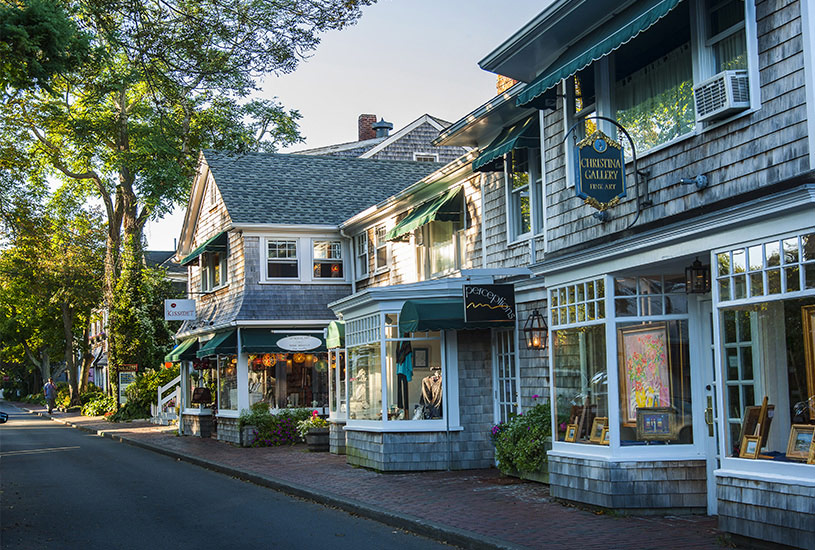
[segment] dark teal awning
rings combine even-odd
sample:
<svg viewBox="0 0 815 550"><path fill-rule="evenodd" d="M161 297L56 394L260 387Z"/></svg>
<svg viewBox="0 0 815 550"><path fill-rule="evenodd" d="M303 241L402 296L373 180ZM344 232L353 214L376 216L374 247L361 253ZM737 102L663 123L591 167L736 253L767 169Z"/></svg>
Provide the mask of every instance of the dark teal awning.
<svg viewBox="0 0 815 550"><path fill-rule="evenodd" d="M431 200L426 202L415 208L390 231L385 235L385 240L393 240L415 229L433 221L461 221L462 206L460 197L461 187L456 187Z"/></svg>
<svg viewBox="0 0 815 550"><path fill-rule="evenodd" d="M326 347L329 349L344 348L345 327L345 323L342 321L332 321L327 328Z"/></svg>
<svg viewBox="0 0 815 550"><path fill-rule="evenodd" d="M215 355L231 355L237 353L237 335L235 329L224 332L216 333L214 337L203 344L196 354L197 358L202 358Z"/></svg>
<svg viewBox="0 0 815 550"><path fill-rule="evenodd" d="M640 0L570 47L553 63L548 67L519 94L515 104L519 106L527 106L549 89L555 86L562 80L570 77L593 62L607 55L653 25L679 4L680 0Z"/></svg>
<svg viewBox="0 0 815 550"><path fill-rule="evenodd" d="M431 299L409 300L404 303L399 316L399 330L401 334L412 332L432 331L449 329L453 330L464 329L464 305L463 298L445 298L441 299Z"/></svg>
<svg viewBox="0 0 815 550"><path fill-rule="evenodd" d="M204 252L225 252L227 249L228 239L228 235L226 231L220 233L209 239L186 256L179 262L180 265L185 266L194 260Z"/></svg>
<svg viewBox="0 0 815 550"><path fill-rule="evenodd" d="M498 136L473 162L472 166L474 171L503 171L503 162L500 167L492 165L493 161L501 158L514 149L527 148L540 148L539 122L538 113L535 114L511 126L504 128Z"/></svg>
<svg viewBox="0 0 815 550"><path fill-rule="evenodd" d="M307 353L316 352L325 352L327 349L325 340L316 334L290 334L275 332L268 328L241 328L241 351L244 353L292 353L291 350L281 348L277 344L281 339L293 336L309 336L317 339L320 343L318 346L302 351Z"/></svg>
<svg viewBox="0 0 815 550"><path fill-rule="evenodd" d="M184 360L192 360L196 358L196 353L199 349L198 338L190 338L180 343L169 353L165 356L165 362L178 362Z"/></svg>

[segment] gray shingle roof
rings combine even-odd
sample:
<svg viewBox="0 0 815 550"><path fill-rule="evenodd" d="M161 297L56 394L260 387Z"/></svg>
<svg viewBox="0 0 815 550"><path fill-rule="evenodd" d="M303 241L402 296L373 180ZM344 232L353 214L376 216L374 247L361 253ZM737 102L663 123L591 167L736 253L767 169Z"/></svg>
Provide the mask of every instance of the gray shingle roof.
<svg viewBox="0 0 815 550"><path fill-rule="evenodd" d="M205 150L204 154L233 223L318 224L335 225L395 194L443 166L441 163L378 160L290 154L253 153L233 155Z"/></svg>

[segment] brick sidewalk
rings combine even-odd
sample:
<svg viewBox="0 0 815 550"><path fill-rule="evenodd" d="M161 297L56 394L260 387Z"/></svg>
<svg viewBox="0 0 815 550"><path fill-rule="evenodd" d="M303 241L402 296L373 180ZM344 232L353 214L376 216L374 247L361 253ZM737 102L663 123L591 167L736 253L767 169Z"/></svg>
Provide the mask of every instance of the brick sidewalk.
<svg viewBox="0 0 815 550"><path fill-rule="evenodd" d="M102 431L105 435L143 446L239 477L332 505L428 536L475 548L582 549L633 549L638 550L721 549L722 544L714 518L701 516L627 517L598 514L550 500L548 486L503 476L495 469L446 472L383 474L347 465L344 456L307 452L304 446L265 448L241 448L210 439L177 436L175 431L143 421L116 424L107 422L101 417L83 417L74 413L56 413L55 419L89 431ZM45 410L26 405L18 406L45 415Z"/></svg>

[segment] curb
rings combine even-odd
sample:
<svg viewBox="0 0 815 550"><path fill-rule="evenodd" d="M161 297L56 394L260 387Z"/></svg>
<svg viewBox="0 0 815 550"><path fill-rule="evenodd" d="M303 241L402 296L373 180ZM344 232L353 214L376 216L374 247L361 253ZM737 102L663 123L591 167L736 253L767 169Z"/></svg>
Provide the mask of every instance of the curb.
<svg viewBox="0 0 815 550"><path fill-rule="evenodd" d="M43 413L22 409L30 414L34 414L76 429L101 436L160 454L245 481L319 504L331 507L444 543L475 550L523 550L523 548L492 537L476 535L471 532L429 521L406 514L401 514L371 507L363 503L336 495L322 494L308 487L268 477L241 469L174 451L160 446L132 439L124 436L90 428Z"/></svg>

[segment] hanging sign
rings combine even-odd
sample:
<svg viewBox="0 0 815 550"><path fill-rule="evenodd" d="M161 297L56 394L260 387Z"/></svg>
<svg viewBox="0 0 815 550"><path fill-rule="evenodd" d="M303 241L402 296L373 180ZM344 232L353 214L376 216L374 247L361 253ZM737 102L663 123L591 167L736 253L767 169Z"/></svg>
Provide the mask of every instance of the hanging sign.
<svg viewBox="0 0 815 550"><path fill-rule="evenodd" d="M514 286L506 284L491 284L487 285L464 285L465 324L478 323L503 323L514 324L516 319L515 306Z"/></svg>
<svg viewBox="0 0 815 550"><path fill-rule="evenodd" d="M189 299L169 299L165 301L165 310L164 319L168 321L177 320L196 320L196 315L195 300Z"/></svg>
<svg viewBox="0 0 815 550"><path fill-rule="evenodd" d="M608 209L618 204L621 198L626 195L625 184L625 170L624 153L621 145L599 130L577 143L575 147L575 176L577 196L583 199L585 203L601 211Z"/></svg>
<svg viewBox="0 0 815 550"><path fill-rule="evenodd" d="M286 336L277 341L276 345L281 349L295 352L312 350L321 346L322 340L313 336L303 335Z"/></svg>

